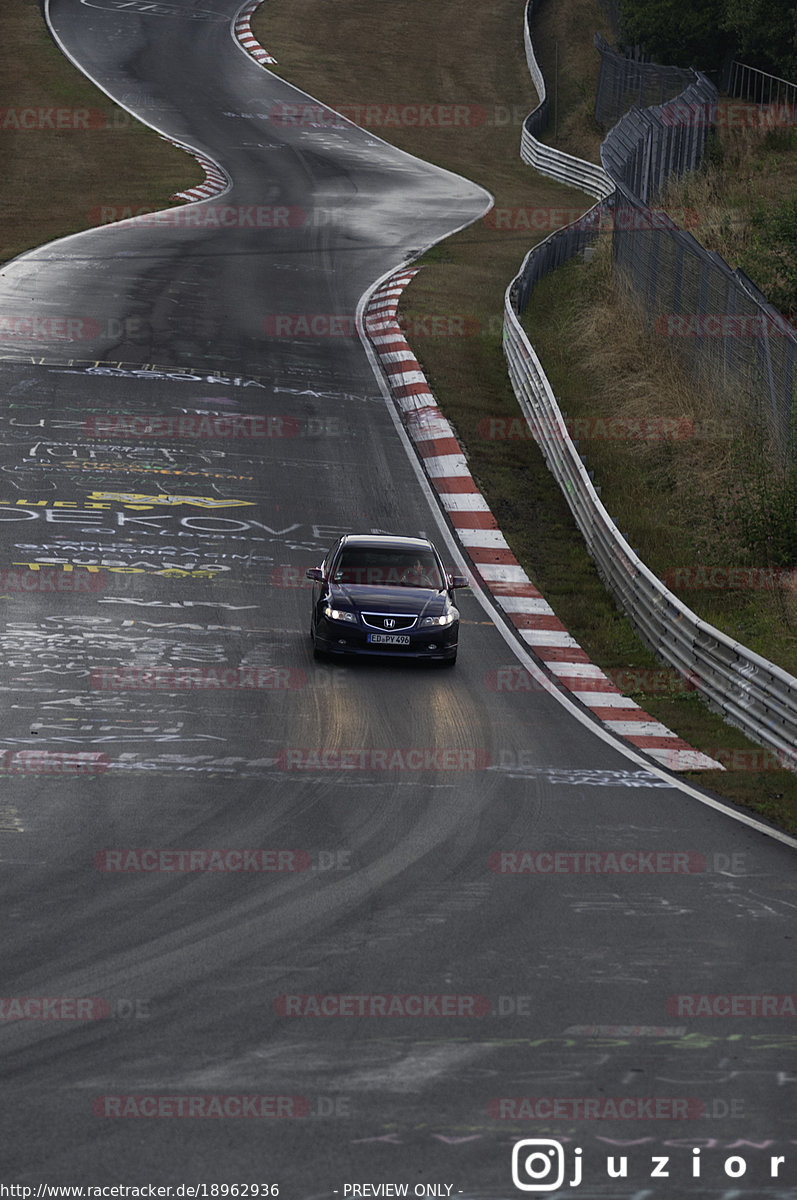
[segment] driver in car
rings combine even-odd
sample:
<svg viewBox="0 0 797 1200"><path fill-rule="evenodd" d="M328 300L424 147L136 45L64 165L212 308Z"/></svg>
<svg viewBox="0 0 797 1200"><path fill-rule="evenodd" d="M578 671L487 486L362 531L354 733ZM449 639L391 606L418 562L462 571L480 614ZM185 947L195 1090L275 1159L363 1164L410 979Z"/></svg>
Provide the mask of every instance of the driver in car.
<svg viewBox="0 0 797 1200"><path fill-rule="evenodd" d="M434 581L420 557L416 557L411 564L402 571L401 578L401 582L403 586L424 587L434 587Z"/></svg>

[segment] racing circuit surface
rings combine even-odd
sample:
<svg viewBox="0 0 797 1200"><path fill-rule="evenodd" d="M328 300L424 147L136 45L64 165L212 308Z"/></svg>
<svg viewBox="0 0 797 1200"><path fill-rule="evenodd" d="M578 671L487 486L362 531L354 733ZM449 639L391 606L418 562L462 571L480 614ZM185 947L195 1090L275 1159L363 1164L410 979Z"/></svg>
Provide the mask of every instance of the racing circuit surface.
<svg viewBox="0 0 797 1200"><path fill-rule="evenodd" d="M565 1148L567 1181L583 1166L583 1183L557 1192L597 1200L758 1199L797 1195L794 1144L794 849L689 792L545 687L501 688L515 639L475 589L457 594L463 625L454 671L397 663L315 663L308 638L310 585L303 574L344 531L429 535L453 570L464 565L354 327L358 303L380 277L485 211L490 198L476 186L405 155L354 126L293 127L273 115L302 95L246 57L229 34L237 1L50 0L49 19L63 50L114 98L147 97L145 120L219 162L232 186L194 209L250 214L221 224L174 209L164 221L124 222L51 243L3 268L0 312L40 320L30 345L3 345L0 474L3 801L0 810L3 917L3 1182L19 1184L278 1184L284 1200L339 1196L351 1185L407 1184L408 1193L500 1199L524 1194L512 1182L512 1144L523 1138L556 1138ZM606 1178L605 1155L628 1155L626 1177ZM745 1159L743 1178L723 1166L729 1154ZM312 337L295 318L323 316ZM59 332L69 320L80 337L66 346ZM151 435L136 418L169 418ZM786 1160L772 1180L770 1154Z"/></svg>

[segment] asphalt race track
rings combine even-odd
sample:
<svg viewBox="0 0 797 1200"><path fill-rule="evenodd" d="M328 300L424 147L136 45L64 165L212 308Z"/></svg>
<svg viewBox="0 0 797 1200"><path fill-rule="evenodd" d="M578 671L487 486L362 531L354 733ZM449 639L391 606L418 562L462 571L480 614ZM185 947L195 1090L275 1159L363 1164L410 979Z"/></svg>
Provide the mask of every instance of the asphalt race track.
<svg viewBox="0 0 797 1200"><path fill-rule="evenodd" d="M50 0L50 19L62 47L102 87L163 132L215 158L231 181L227 193L162 221L129 221L51 243L2 268L0 312L33 322L31 339L7 338L0 351L0 439L1 768L3 1141L0 1183L167 1185L277 1185L284 1200L353 1195L351 1185L407 1185L409 1194L500 1199L525 1194L512 1184L512 1144L523 1138L554 1138L564 1147L567 1182L583 1149L583 1183L558 1190L532 1159L525 1193L625 1200L797 1197L797 1141L794 1137L794 849L684 790L639 754L630 755L544 687L501 691L497 671L518 660L476 592L461 593L462 645L454 671L399 664L318 664L311 655L306 570L344 530L431 535L452 567L462 565L354 328L359 300L384 274L485 211L490 198L474 185L408 157L354 126L291 126L273 115L302 95L246 58L229 33L236 0L145 2ZM628 1155L626 1176L607 1179L605 1155ZM165 419L157 436L140 432L152 417ZM774 1180L769 1155L786 1157Z"/></svg>

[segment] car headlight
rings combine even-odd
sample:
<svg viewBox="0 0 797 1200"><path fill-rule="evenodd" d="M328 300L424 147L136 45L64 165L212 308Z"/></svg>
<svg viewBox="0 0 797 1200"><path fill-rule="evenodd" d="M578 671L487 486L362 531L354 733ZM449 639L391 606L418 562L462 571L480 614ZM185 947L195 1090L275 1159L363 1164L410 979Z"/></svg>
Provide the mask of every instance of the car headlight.
<svg viewBox="0 0 797 1200"><path fill-rule="evenodd" d="M349 611L341 610L333 608L327 605L324 609L324 615L332 620L345 621L356 623L356 617L354 613Z"/></svg>
<svg viewBox="0 0 797 1200"><path fill-rule="evenodd" d="M455 619L455 613L450 611L438 617L424 617L421 622L421 627L436 626L447 626L453 623Z"/></svg>

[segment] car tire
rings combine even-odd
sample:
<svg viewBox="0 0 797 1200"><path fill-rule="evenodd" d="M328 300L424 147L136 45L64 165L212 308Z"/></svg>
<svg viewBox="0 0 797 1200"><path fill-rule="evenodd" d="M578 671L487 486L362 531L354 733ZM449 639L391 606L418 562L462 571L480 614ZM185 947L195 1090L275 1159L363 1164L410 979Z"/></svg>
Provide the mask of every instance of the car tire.
<svg viewBox="0 0 797 1200"><path fill-rule="evenodd" d="M457 657L455 654L453 657L443 660L440 665L444 667L451 668L456 664Z"/></svg>
<svg viewBox="0 0 797 1200"><path fill-rule="evenodd" d="M309 636L311 640L313 648L313 659L320 660L324 658L323 652L318 649L316 643L316 638L312 617L309 632Z"/></svg>
<svg viewBox="0 0 797 1200"><path fill-rule="evenodd" d="M327 657L326 653L319 648L317 644L315 634L311 628L310 634L313 645L313 658L317 661L324 661Z"/></svg>

